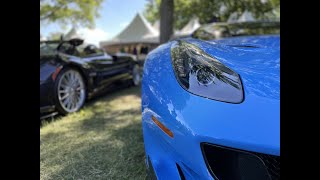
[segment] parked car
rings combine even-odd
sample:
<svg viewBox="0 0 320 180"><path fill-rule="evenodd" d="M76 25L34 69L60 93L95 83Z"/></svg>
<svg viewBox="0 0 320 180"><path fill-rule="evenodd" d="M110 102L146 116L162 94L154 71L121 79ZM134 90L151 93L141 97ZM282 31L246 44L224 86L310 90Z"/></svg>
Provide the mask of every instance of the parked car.
<svg viewBox="0 0 320 180"><path fill-rule="evenodd" d="M144 66L142 85L142 125L148 175L151 179L214 179L227 180L250 179L268 180L280 179L280 59L280 22L246 22L244 23L217 23L205 25L196 30L191 37L171 41L160 46L148 54Z"/></svg>
<svg viewBox="0 0 320 180"><path fill-rule="evenodd" d="M116 81L131 80L133 85L138 86L140 83L140 76L139 67L133 56L126 54L109 55L102 50L93 45L88 45L82 48L83 40L81 39L73 39L66 41L40 41L40 114L57 110L60 114L65 114L77 111L82 107L87 99L92 97L99 92L107 88Z"/></svg>

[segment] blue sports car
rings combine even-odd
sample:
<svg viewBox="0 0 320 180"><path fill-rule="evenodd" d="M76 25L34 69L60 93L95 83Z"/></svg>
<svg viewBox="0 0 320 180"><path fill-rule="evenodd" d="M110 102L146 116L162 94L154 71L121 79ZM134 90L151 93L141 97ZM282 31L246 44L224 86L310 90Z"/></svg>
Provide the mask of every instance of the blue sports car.
<svg viewBox="0 0 320 180"><path fill-rule="evenodd" d="M241 23L216 23L203 26L194 32L191 37L171 41L161 46L149 53L145 61L142 84L142 117L143 133L148 173L149 179L199 179L240 180L269 180L280 179L280 26L280 22L245 22Z"/></svg>

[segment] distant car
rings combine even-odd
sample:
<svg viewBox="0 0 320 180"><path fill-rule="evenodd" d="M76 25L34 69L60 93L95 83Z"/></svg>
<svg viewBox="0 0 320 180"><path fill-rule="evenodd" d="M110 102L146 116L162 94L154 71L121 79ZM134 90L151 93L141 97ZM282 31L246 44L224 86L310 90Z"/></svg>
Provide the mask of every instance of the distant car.
<svg viewBox="0 0 320 180"><path fill-rule="evenodd" d="M249 179L270 180L280 179L280 34L280 22L246 22L244 23L217 23L205 25L196 30L191 37L171 41L160 46L148 54L144 66L142 85L142 124L148 176L152 179L208 179L231 180Z"/></svg>
<svg viewBox="0 0 320 180"><path fill-rule="evenodd" d="M140 84L141 74L137 63L133 56L126 54L109 55L102 50L93 45L88 45L82 48L83 40L79 39L73 39L66 41L40 41L40 113L46 113L57 110L60 114L66 114L77 111L84 105L86 99L92 97L99 92L107 88L113 83L117 81L128 80L132 81L133 85L137 86Z"/></svg>

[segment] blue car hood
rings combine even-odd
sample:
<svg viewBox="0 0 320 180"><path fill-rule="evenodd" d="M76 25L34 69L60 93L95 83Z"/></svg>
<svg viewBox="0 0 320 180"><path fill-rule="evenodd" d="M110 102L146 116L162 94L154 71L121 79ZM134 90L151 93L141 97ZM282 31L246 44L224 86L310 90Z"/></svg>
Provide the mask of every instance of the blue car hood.
<svg viewBox="0 0 320 180"><path fill-rule="evenodd" d="M280 37L277 35L271 35L269 36L253 36L229 38L218 40L208 41L204 41L193 39L188 39L187 41L199 47L209 54L214 57L227 66L232 69L240 75L245 86L244 86L246 93L254 94L258 96L276 99L279 100L280 94Z"/></svg>
<svg viewBox="0 0 320 180"><path fill-rule="evenodd" d="M181 87L175 77L171 61L170 49L173 42L164 44L155 50L149 53L145 63L142 93L142 105L143 115L147 117L148 112L152 112L166 126L173 131L175 137L173 141L167 142L178 148L183 147L187 144L190 149L199 147L199 143L204 142L251 151L276 155L280 155L280 60L279 36L252 36L250 37L240 37L211 41L204 41L196 39L188 38L184 40L197 46L239 74L242 81L244 92L244 101L239 104L234 104L217 101L195 95L188 92ZM185 154L186 158L191 154Z"/></svg>
<svg viewBox="0 0 320 180"><path fill-rule="evenodd" d="M206 100L202 104L197 101L190 102L190 110L185 109L186 114L184 120L189 127L193 127L193 133L208 137L208 141L228 146L241 148L279 155L280 145L280 45L280 37L275 35L270 36L262 36L238 37L212 41L205 41L194 39L185 39L190 43L194 44L239 74L243 83L244 95L244 103L231 105L227 103L222 103L210 100ZM195 112L204 112L197 114L197 119L201 119L201 122L188 118ZM263 150L251 145L254 144L260 144L266 148ZM244 145L239 145L238 142L248 143L248 146Z"/></svg>

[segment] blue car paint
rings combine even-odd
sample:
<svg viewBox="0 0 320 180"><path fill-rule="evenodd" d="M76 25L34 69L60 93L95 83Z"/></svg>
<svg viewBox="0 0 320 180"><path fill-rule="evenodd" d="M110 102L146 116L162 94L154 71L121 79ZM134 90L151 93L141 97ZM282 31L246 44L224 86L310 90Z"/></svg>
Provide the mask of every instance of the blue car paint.
<svg viewBox="0 0 320 180"><path fill-rule="evenodd" d="M187 179L213 179L205 164L200 146L200 142L205 142L250 151L280 156L280 59L279 36L267 36L239 37L213 41L203 41L189 38L184 40L196 45L239 74L243 83L245 99L241 104L234 104L215 101L191 94L183 89L176 80L171 62L170 50L172 42L162 45L147 55L143 74L142 87L142 122L146 156L149 156L158 179L180 179L175 163L178 163ZM152 121L151 116L155 116L158 120L174 133L173 139L167 135ZM238 45L248 45L256 47L242 47Z"/></svg>

